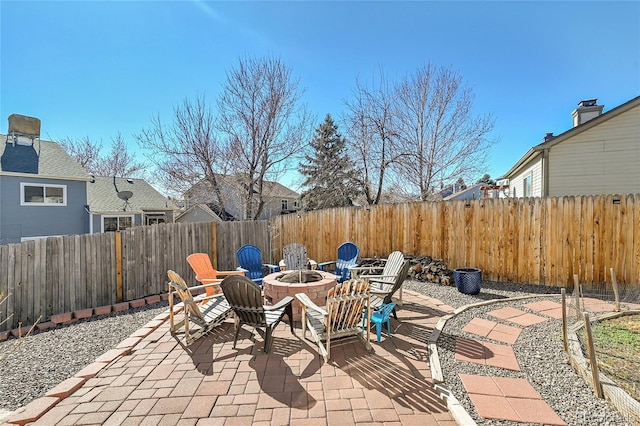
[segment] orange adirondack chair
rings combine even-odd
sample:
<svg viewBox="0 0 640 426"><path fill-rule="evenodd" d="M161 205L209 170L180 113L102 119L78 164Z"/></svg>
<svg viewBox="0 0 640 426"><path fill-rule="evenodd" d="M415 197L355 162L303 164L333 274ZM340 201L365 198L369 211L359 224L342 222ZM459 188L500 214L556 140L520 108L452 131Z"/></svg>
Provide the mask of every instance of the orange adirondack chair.
<svg viewBox="0 0 640 426"><path fill-rule="evenodd" d="M219 284L225 276L232 275L240 275L244 276L244 272L240 271L219 271L213 268L209 255L206 253L193 253L187 257L187 261L196 275L196 280L203 284L217 284L217 285L205 287L207 296L211 296L220 291Z"/></svg>

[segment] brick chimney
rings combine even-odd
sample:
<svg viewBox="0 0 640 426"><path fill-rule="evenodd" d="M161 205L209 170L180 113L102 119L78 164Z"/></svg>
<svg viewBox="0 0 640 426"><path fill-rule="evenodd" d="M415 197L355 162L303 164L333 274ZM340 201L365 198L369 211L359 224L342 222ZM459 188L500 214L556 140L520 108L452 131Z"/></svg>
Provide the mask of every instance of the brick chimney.
<svg viewBox="0 0 640 426"><path fill-rule="evenodd" d="M577 108L572 112L573 122L573 128L601 115L604 107L603 105L597 105L597 99L590 99L588 100L583 100L579 103Z"/></svg>

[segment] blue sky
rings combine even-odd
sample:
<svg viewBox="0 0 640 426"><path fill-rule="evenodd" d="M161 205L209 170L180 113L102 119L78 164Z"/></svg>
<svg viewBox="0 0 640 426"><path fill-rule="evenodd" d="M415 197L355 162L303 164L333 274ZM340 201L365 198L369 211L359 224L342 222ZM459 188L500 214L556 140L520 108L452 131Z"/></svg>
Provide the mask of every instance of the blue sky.
<svg viewBox="0 0 640 426"><path fill-rule="evenodd" d="M493 113L497 123L491 136L497 140L485 170L495 178L508 170L531 146L540 143L545 132L561 133L572 127L571 113L580 100L596 98L606 111L640 94L640 2L550 1L471 1L300 2L116 1L0 1L0 132L7 132L7 117L14 112L42 119L42 137L52 139L89 137L107 144L119 131L134 151L137 147L133 135L149 125L152 114L169 122L174 107L184 99L204 95L213 105L227 72L242 57L279 57L307 89L303 98L319 124L327 112L339 119L357 78L369 80L383 68L387 76L399 77L429 62L457 70L475 93L475 113Z"/></svg>

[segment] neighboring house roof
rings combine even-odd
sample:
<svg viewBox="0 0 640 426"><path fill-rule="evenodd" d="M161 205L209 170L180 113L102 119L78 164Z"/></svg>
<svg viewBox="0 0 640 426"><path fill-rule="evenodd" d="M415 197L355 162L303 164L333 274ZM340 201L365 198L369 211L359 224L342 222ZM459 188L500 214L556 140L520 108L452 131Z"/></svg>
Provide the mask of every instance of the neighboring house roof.
<svg viewBox="0 0 640 426"><path fill-rule="evenodd" d="M13 144L13 138L6 135L0 135L0 174L21 173L34 174L41 178L90 181L91 177L87 171L68 155L64 148L55 142L37 139L30 145Z"/></svg>
<svg viewBox="0 0 640 426"><path fill-rule="evenodd" d="M95 176L95 182L88 185L90 211L94 213L123 211L126 203L126 212L160 211L173 210L176 208L171 201L156 190L143 179L128 179L116 177L114 182L114 177ZM118 192L130 191L132 193L131 197L126 201L118 196Z"/></svg>
<svg viewBox="0 0 640 426"><path fill-rule="evenodd" d="M640 105L640 95L600 115L566 131L529 149L503 176L497 179L507 178L515 173L524 166L525 166L542 151L560 143L580 133L590 129L633 108Z"/></svg>
<svg viewBox="0 0 640 426"><path fill-rule="evenodd" d="M192 219L198 219L190 221L207 222L214 222L221 223L222 219L212 210L205 204L197 204L188 209L180 214L175 218L175 222L180 222L188 217Z"/></svg>
<svg viewBox="0 0 640 426"><path fill-rule="evenodd" d="M450 195L444 198L443 201L459 200L476 199L482 198L481 189L486 184L482 183L477 183L457 192Z"/></svg>
<svg viewBox="0 0 640 426"><path fill-rule="evenodd" d="M269 181L265 181L265 190L264 192L266 196L277 198L277 197L286 198L298 198L299 194L287 187L277 182Z"/></svg>
<svg viewBox="0 0 640 426"><path fill-rule="evenodd" d="M263 194L265 197L278 198L298 198L299 194L278 182L272 181L264 181L264 187ZM241 178L235 178L232 176L216 174L216 178L227 183L230 187L235 188L241 184L242 182ZM195 191L201 186L203 186L208 189L210 186L209 182L204 179L202 179L185 192L188 194Z"/></svg>

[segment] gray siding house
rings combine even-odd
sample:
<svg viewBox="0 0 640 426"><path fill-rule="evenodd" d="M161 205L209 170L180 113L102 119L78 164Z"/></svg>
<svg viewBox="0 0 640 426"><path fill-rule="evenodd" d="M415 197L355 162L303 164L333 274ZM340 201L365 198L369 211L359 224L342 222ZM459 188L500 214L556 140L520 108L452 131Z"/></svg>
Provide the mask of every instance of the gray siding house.
<svg viewBox="0 0 640 426"><path fill-rule="evenodd" d="M162 195L143 179L137 179L114 177L96 176L88 185L88 203L87 210L91 218L88 233L98 233L122 230L133 226L144 225L152 225L173 222L176 208L172 201Z"/></svg>
<svg viewBox="0 0 640 426"><path fill-rule="evenodd" d="M50 236L86 233L89 228L89 217L84 209L88 203L87 184L93 178L69 156L61 146L54 142L41 140L37 137L14 134L12 135L0 135L0 244L18 243L25 240Z"/></svg>

